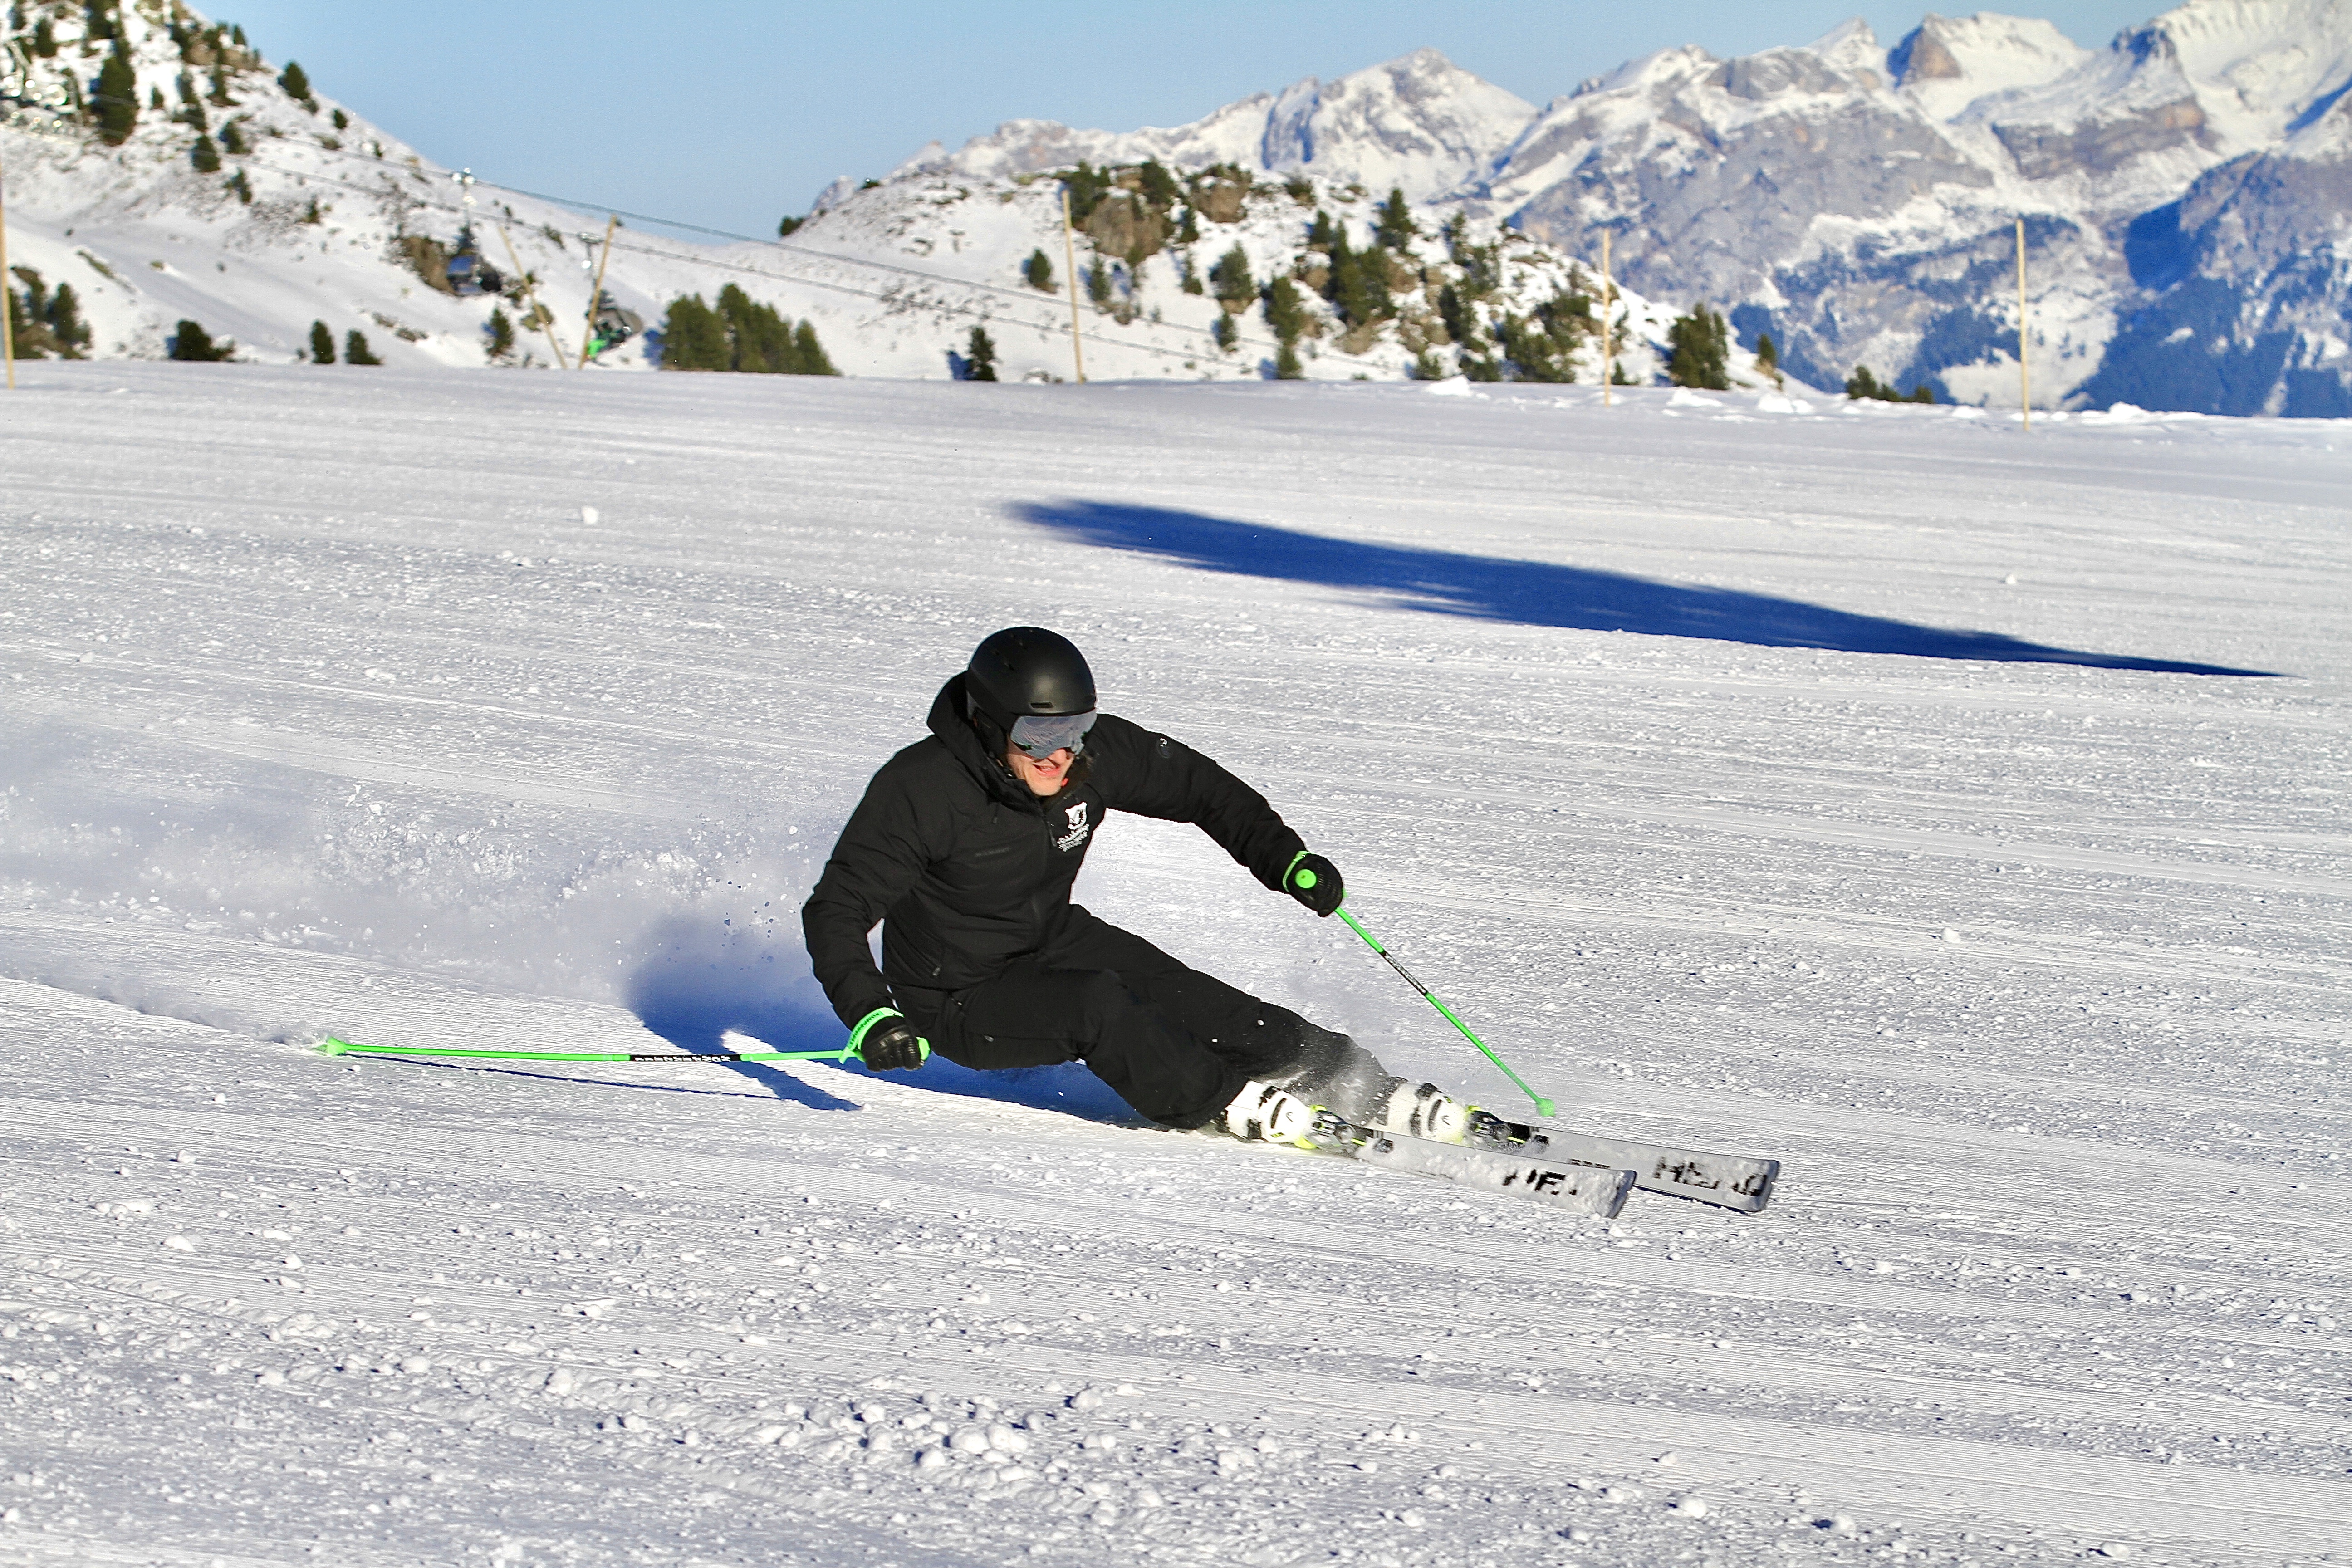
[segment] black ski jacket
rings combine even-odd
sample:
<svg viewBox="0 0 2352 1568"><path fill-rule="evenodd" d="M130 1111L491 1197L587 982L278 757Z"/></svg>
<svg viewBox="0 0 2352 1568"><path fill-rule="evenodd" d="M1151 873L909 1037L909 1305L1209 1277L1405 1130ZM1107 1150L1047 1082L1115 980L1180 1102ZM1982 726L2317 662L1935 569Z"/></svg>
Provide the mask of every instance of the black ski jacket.
<svg viewBox="0 0 2352 1568"><path fill-rule="evenodd" d="M893 1005L890 984L950 992L982 983L1043 946L1107 811L1115 809L1199 826L1271 890L1304 844L1263 796L1207 757L1110 714L1101 714L1066 786L1053 797L1037 797L987 750L968 719L961 673L942 688L928 717L931 736L899 752L877 772L845 827L803 913L805 943L816 976L844 1023L852 1026L877 1008ZM878 921L884 922L883 967L873 964L867 936Z"/></svg>

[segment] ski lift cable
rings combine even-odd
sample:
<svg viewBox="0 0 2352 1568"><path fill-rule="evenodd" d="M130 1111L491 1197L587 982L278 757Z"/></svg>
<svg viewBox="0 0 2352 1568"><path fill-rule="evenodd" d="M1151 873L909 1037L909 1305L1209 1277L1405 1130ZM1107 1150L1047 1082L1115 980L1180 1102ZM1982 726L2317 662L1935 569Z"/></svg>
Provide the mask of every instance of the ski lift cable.
<svg viewBox="0 0 2352 1568"><path fill-rule="evenodd" d="M805 247L786 247L778 242L688 225L677 226L762 246L782 256L897 275L1033 304L1028 290ZM658 258L839 292L884 302L898 298L894 292L873 290L826 279L773 271L740 263L616 242L614 247ZM410 193L393 182L382 186L362 185L320 173L273 163L255 153L245 158L285 174L313 180L373 197L395 195L413 205L462 216L465 209ZM1103 337L1098 332L1091 335L1101 345L1192 363L1204 357L1198 353ZM593 209L593 204L578 204L475 177L475 184L533 199ZM967 304L939 300L933 307L950 314L978 317L981 321L1005 320ZM1328 358L1362 364L1375 363L1370 357L1331 348L1324 353ZM1160 322L1161 329L1214 340L1211 330ZM380 166L389 180L395 174L394 165L346 152L341 155ZM1013 323L1057 335L1067 330L1059 325L1021 321ZM1278 340L1238 336L1244 345L1279 350ZM623 213L646 222L667 224L668 220Z"/></svg>

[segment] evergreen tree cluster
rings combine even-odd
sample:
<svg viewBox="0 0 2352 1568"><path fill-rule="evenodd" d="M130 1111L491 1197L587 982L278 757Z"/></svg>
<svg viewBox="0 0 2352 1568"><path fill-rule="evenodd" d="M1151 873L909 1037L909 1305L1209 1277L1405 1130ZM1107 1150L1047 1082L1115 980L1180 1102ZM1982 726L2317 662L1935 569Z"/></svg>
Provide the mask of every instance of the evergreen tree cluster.
<svg viewBox="0 0 2352 1568"><path fill-rule="evenodd" d="M1039 291L1050 294L1055 291L1055 286L1053 264L1042 247L1032 250L1032 255L1022 264L1022 274L1028 286Z"/></svg>
<svg viewBox="0 0 2352 1568"><path fill-rule="evenodd" d="M23 290L8 289L6 302L14 358L40 359L53 355L65 360L82 360L92 341L92 331L80 315L79 300L69 283L59 283L53 294L47 288L40 271L22 265L10 269L24 285Z"/></svg>
<svg viewBox="0 0 2352 1568"><path fill-rule="evenodd" d="M1596 331L1590 298L1564 289L1523 318L1505 312L1496 324L1504 363L1481 363L1474 379L1507 379L1538 383L1566 384L1575 380L1571 355L1582 339Z"/></svg>
<svg viewBox="0 0 2352 1568"><path fill-rule="evenodd" d="M176 324L171 342L170 359L176 362L197 363L218 363L233 359L236 345L230 340L214 340L201 324L190 319L182 319Z"/></svg>
<svg viewBox="0 0 2352 1568"><path fill-rule="evenodd" d="M1388 282L1388 249L1378 242L1361 251L1350 247L1344 225L1319 207L1308 234L1307 249L1323 253L1327 258L1322 292L1349 327L1361 327L1394 316L1395 307Z"/></svg>
<svg viewBox="0 0 2352 1568"><path fill-rule="evenodd" d="M1845 384L1845 395L1851 400L1871 400L1933 405L1937 401L1932 389L1923 383L1916 384L1907 396L1900 393L1892 384L1880 383L1865 364L1858 367Z"/></svg>
<svg viewBox="0 0 2352 1568"><path fill-rule="evenodd" d="M671 302L663 325L662 368L667 370L820 375L838 375L809 321L793 325L771 306L752 300L738 286L730 282L719 290L715 307L705 303L700 294L678 297Z"/></svg>
<svg viewBox="0 0 2352 1568"><path fill-rule="evenodd" d="M1728 390L1728 366L1729 331L1724 317L1702 302L1694 304L1689 314L1676 319L1669 327L1668 341L1672 353L1667 369L1670 379L1676 386L1715 390Z"/></svg>
<svg viewBox="0 0 2352 1568"><path fill-rule="evenodd" d="M336 343L332 331L322 321L314 321L309 331L309 359L317 364L331 365L337 362ZM364 334L356 328L347 331L344 341L342 363L350 365L371 366L381 365L383 362L372 350Z"/></svg>

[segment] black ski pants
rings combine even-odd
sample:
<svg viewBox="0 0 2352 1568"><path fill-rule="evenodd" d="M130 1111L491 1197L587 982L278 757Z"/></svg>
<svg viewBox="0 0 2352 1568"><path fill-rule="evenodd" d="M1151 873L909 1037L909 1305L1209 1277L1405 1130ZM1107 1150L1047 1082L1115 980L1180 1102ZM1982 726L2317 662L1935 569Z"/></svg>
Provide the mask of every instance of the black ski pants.
<svg viewBox="0 0 2352 1568"><path fill-rule="evenodd" d="M953 993L898 986L893 992L910 1023L948 1059L975 1070L1024 1068L1082 1060L1137 1111L1159 1122L1190 1129L1213 1121L1251 1079L1284 1080L1297 1075L1325 1041L1349 1044L1299 1016L1187 966L1139 938L1068 904L1040 951L988 981Z"/></svg>

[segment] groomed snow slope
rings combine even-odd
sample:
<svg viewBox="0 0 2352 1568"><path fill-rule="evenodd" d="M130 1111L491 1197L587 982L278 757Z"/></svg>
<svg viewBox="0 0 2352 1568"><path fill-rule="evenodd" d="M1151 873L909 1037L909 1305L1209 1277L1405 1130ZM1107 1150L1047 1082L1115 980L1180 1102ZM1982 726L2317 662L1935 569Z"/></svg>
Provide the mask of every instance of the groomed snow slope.
<svg viewBox="0 0 2352 1568"><path fill-rule="evenodd" d="M0 497L0 1562L33 1563L1567 1563L2343 1560L2352 1531L2347 1452L2347 911L2344 426L2103 416L2015 426L1960 411L1559 387L965 385L102 363L29 365L0 409L11 480ZM1642 1194L1611 1225L1324 1159L1136 1126L1078 1070L1033 1075L329 1061L308 1040L616 1049L837 1040L802 972L795 909L848 805L980 634L1032 619L1078 637L1117 710L1190 739L1255 780L1350 876L1350 907L1582 1124L1784 1158L1783 1195L1755 1219ZM1396 1066L1507 1106L1496 1079L1346 932L1264 892L1190 829L1118 818L1080 888L1092 909L1364 1038Z"/></svg>

